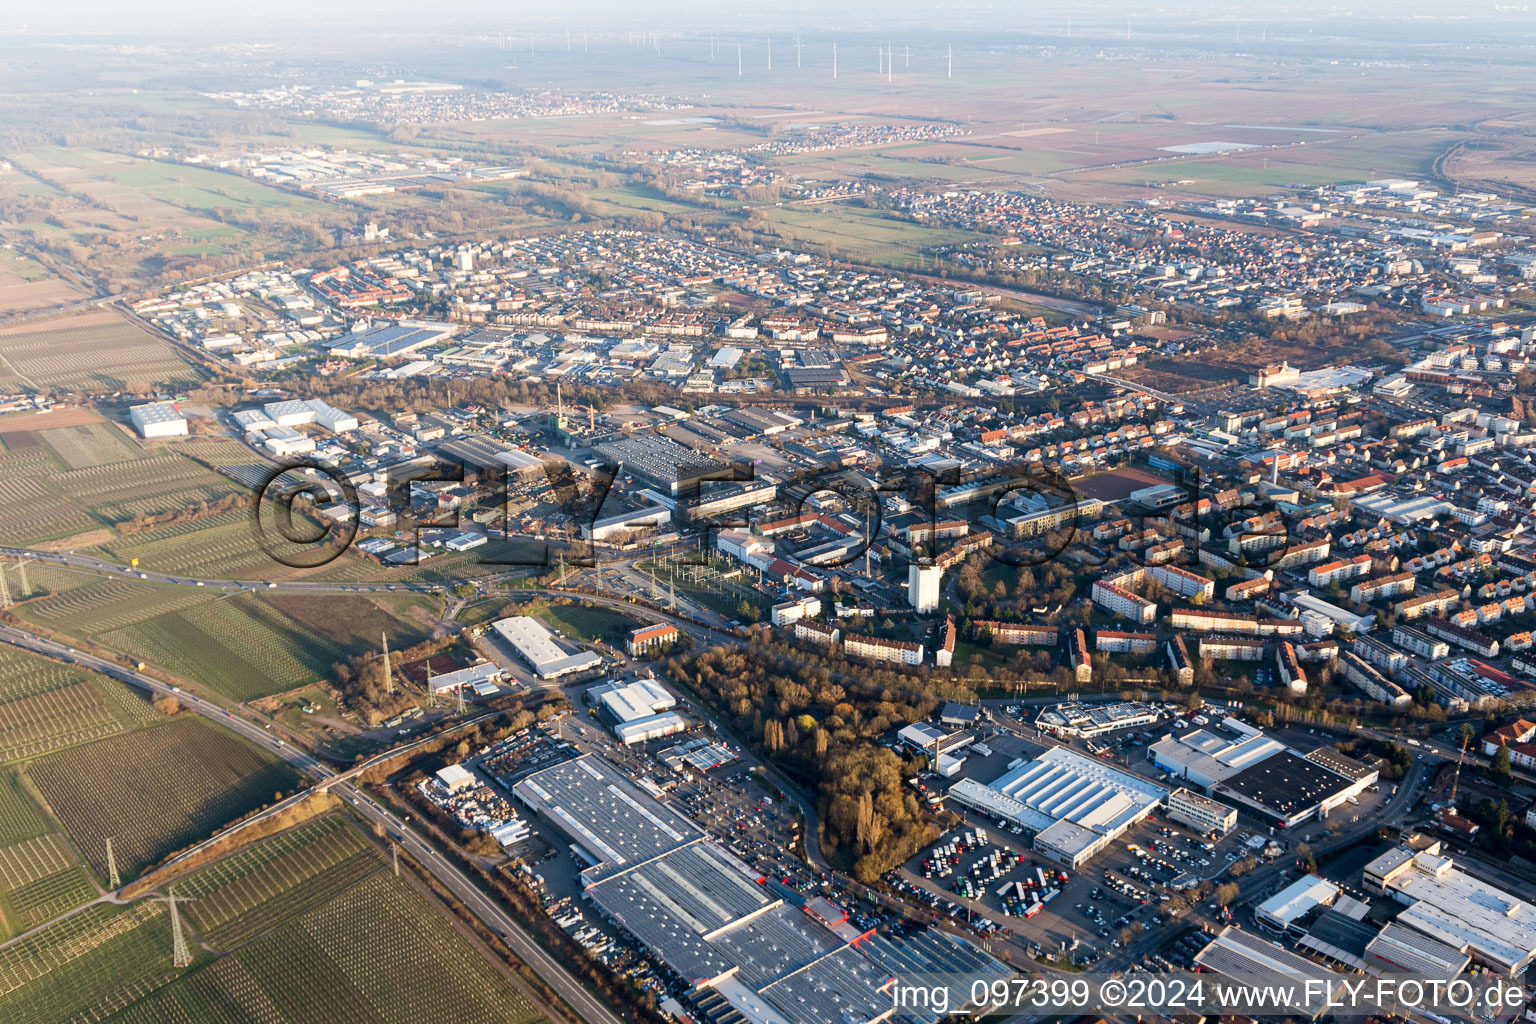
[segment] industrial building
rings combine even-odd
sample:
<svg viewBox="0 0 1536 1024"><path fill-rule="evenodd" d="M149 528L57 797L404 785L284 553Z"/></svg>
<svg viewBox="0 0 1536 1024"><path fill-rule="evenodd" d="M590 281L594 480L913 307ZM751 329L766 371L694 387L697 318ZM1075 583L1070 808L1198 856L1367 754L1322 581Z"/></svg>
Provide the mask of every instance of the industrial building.
<svg viewBox="0 0 1536 1024"><path fill-rule="evenodd" d="M1135 702L1095 705L1090 705L1077 702L1065 702L1043 707L1035 718L1035 727L1058 736L1089 738L1105 733L1155 724L1163 718L1163 713L1151 705Z"/></svg>
<svg viewBox="0 0 1536 1024"><path fill-rule="evenodd" d="M1244 769L1284 750L1284 745L1256 728L1229 716L1208 725L1197 722L1197 727L1176 734L1170 733L1149 748L1148 755L1158 768L1181 780L1207 790Z"/></svg>
<svg viewBox="0 0 1536 1024"><path fill-rule="evenodd" d="M1237 811L1228 805L1183 788L1179 788L1171 792L1168 799L1166 815L1169 819L1185 825L1202 834L1226 835L1236 825Z"/></svg>
<svg viewBox="0 0 1536 1024"><path fill-rule="evenodd" d="M569 653L557 643L548 628L532 617L516 616L498 620L491 627L541 679L553 679L574 673L599 668L604 664L600 656L591 652Z"/></svg>
<svg viewBox="0 0 1536 1024"><path fill-rule="evenodd" d="M1195 955L1194 961L1198 969L1231 978L1242 985L1279 991L1289 986L1296 998L1285 1008L1285 1015L1314 1019L1329 1009L1345 979L1320 965L1249 932L1228 924L1206 947Z"/></svg>
<svg viewBox="0 0 1536 1024"><path fill-rule="evenodd" d="M479 695L495 693L503 676L502 668L491 661L481 664L459 669L431 677L430 684L433 692L439 694L450 693L466 688L474 691Z"/></svg>
<svg viewBox="0 0 1536 1024"><path fill-rule="evenodd" d="M609 682L590 688L586 693L587 702L603 709L612 723L615 736L628 746L684 731L688 722L672 710L678 705L675 696L655 680L642 678L625 683Z"/></svg>
<svg viewBox="0 0 1536 1024"><path fill-rule="evenodd" d="M1405 925L1394 922L1388 924L1365 946L1363 959L1366 969L1379 974L1410 974L1431 979L1449 979L1462 973L1471 962L1471 956L1465 949L1438 940Z"/></svg>
<svg viewBox="0 0 1536 1024"><path fill-rule="evenodd" d="M648 504L641 508L624 510L604 516L592 522L579 524L582 538L601 542L617 535L627 535L634 531L665 525L671 522L672 509L658 504Z"/></svg>
<svg viewBox="0 0 1536 1024"><path fill-rule="evenodd" d="M1314 817L1325 817L1329 811L1365 789L1367 784L1349 778L1332 769L1286 749L1227 778L1210 789L1211 795L1235 806L1278 828L1289 828Z"/></svg>
<svg viewBox="0 0 1536 1024"><path fill-rule="evenodd" d="M435 325L403 323L357 330L327 343L326 347L332 355L354 358L388 359L401 357L444 340L451 336L455 329L453 325Z"/></svg>
<svg viewBox="0 0 1536 1024"><path fill-rule="evenodd" d="M1277 827L1289 827L1315 816L1326 816L1328 811L1364 790L1375 781L1375 772L1339 754L1337 764L1329 764L1327 754L1303 757L1251 725L1229 716L1207 725L1196 719L1196 727L1178 734L1170 733L1149 748L1149 756L1160 769L1205 791L1210 796Z"/></svg>
<svg viewBox="0 0 1536 1024"><path fill-rule="evenodd" d="M131 421L142 438L147 439L186 435L189 433L187 420L176 403L167 401L143 404L131 407L129 411Z"/></svg>
<svg viewBox="0 0 1536 1024"><path fill-rule="evenodd" d="M725 463L698 453L686 446L659 435L641 434L605 442L594 447L594 453L632 473L665 489L666 494L673 496L697 492L704 481L723 481L731 479L729 466Z"/></svg>
<svg viewBox="0 0 1536 1024"><path fill-rule="evenodd" d="M1475 961L1496 972L1512 977L1521 974L1536 956L1536 905L1461 871L1450 857L1441 855L1440 843L1434 843L1419 851L1405 845L1388 851L1365 865L1362 885L1368 893L1387 895L1406 906L1395 921L1455 949L1465 949Z"/></svg>
<svg viewBox="0 0 1536 1024"><path fill-rule="evenodd" d="M873 1024L892 1015L894 1005L884 988L892 973L891 965L876 957L867 936L831 914L816 914L798 900L793 904L691 821L632 786L622 774L602 760L588 755L539 771L513 786L515 795L571 838L573 852L588 865L581 875L587 898L612 921L631 933L678 976L692 982L694 999L723 1001L745 1020L806 1024Z"/></svg>
<svg viewBox="0 0 1536 1024"><path fill-rule="evenodd" d="M1015 760L1004 775L987 785L964 778L949 789L948 796L989 816L1013 822L1033 832L1033 848L1048 859L1076 868L1099 852L1168 799L1168 790L1065 747L1054 747L1032 760Z"/></svg>
<svg viewBox="0 0 1536 1024"><path fill-rule="evenodd" d="M1299 934L1305 931L1301 924L1304 917L1317 907L1331 905L1341 893L1337 885L1314 874L1307 874L1269 898L1255 910L1255 919L1261 926L1278 933L1292 932Z"/></svg>

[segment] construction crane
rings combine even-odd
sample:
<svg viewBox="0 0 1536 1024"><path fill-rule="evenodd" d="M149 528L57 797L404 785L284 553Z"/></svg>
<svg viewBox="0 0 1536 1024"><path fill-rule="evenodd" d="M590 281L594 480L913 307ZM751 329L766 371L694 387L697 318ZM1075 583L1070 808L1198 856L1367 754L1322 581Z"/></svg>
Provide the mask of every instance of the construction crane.
<svg viewBox="0 0 1536 1024"><path fill-rule="evenodd" d="M1453 778L1453 785L1448 802L1450 811L1456 814L1456 801L1459 784L1459 777L1464 759L1464 754L1471 736L1470 732L1463 735L1456 768Z"/></svg>

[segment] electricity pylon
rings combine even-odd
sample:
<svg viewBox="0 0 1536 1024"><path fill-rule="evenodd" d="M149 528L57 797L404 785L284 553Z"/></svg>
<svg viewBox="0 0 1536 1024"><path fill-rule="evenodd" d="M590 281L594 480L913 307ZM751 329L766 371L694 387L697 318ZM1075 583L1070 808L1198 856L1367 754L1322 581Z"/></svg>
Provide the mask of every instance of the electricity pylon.
<svg viewBox="0 0 1536 1024"><path fill-rule="evenodd" d="M158 897L168 904L171 918L173 945L173 967L184 968L191 965L192 958L182 930L180 917L177 908L178 903L192 902L193 898L177 896L172 886L165 897Z"/></svg>
<svg viewBox="0 0 1536 1024"><path fill-rule="evenodd" d="M384 683L387 694L392 695L395 693L390 657L387 645L387 634L381 632L381 638L383 646Z"/></svg>

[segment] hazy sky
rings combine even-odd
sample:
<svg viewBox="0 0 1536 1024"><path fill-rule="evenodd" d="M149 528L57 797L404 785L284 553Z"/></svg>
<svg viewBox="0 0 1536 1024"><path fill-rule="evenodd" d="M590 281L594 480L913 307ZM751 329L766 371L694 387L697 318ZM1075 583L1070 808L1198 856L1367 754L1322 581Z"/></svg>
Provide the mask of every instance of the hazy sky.
<svg viewBox="0 0 1536 1024"><path fill-rule="evenodd" d="M559 4L462 0L440 5L390 0L330 0L318 4L291 0L264 0L248 5L183 0L58 0L44 4L11 3L0 21L0 32L36 35L60 32L145 36L194 35L230 40L318 34L418 31L424 34L503 29L561 30L574 24L597 30L641 27L670 32L709 31L731 26L793 31L852 30L880 26L924 27L932 31L990 29L1002 23L1039 26L1038 31L1054 31L1071 16L1075 36L1120 29L1128 18L1141 19L1149 32L1244 18L1294 26L1312 23L1323 32L1347 24L1369 36L1374 22L1392 38L1418 23L1430 43L1439 34L1429 25L1447 19L1466 28L1536 22L1525 1L1465 4L1438 0L1363 0L1346 4L1306 0L1298 2L1174 3L1133 0L1073 4L971 0L834 0L828 3L697 0L571 0Z"/></svg>

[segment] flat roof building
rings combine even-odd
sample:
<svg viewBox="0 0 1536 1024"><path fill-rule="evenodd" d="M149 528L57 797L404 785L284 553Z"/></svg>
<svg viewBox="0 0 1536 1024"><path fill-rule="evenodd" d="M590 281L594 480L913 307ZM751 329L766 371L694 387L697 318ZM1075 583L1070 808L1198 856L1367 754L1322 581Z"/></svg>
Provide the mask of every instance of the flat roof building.
<svg viewBox="0 0 1536 1024"><path fill-rule="evenodd" d="M1512 977L1523 972L1536 956L1536 905L1461 871L1450 857L1442 856L1438 841L1420 852L1406 846L1391 849L1366 865L1362 883L1367 892L1389 895L1406 906L1396 921L1456 949L1466 949L1475 960L1493 970Z"/></svg>
<svg viewBox="0 0 1536 1024"><path fill-rule="evenodd" d="M1285 750L1284 744L1264 734L1261 730L1229 716L1207 726L1202 726L1179 733L1170 733L1149 748L1149 756L1157 767L1201 788L1207 789L1245 769Z"/></svg>
<svg viewBox="0 0 1536 1024"><path fill-rule="evenodd" d="M512 787L515 794L571 838L590 865L580 875L586 894L605 915L629 932L675 973L708 999L721 998L746 1020L775 1024L873 1024L892 1015L892 1000L883 990L892 973L870 951L823 923L832 913L808 913L802 900L791 903L728 850L710 839L696 824L636 788L606 761L588 754L535 773Z"/></svg>
<svg viewBox="0 0 1536 1024"><path fill-rule="evenodd" d="M1243 985L1272 992L1291 991L1295 996L1284 1004L1271 1007L1232 1007L1229 1011L1264 1015L1293 1016L1315 1019L1328 1009L1344 979L1321 966L1256 935L1228 925L1205 947L1195 955L1194 962L1200 969L1231 978Z"/></svg>
<svg viewBox="0 0 1536 1024"><path fill-rule="evenodd" d="M1225 835L1236 825L1237 811L1229 805L1180 787L1169 794L1166 816L1176 822L1184 824L1203 834Z"/></svg>
<svg viewBox="0 0 1536 1024"><path fill-rule="evenodd" d="M601 657L591 652L568 653L558 644L549 630L537 620L526 616L516 616L499 620L492 625L493 629L541 679L552 679L577 672L599 668L603 663Z"/></svg>
<svg viewBox="0 0 1536 1024"><path fill-rule="evenodd" d="M1074 868L1085 862L1158 807L1168 796L1167 790L1067 748L1055 746L1033 760L1016 760L1005 774L986 786L965 778L950 788L948 796L988 814L1014 822L1034 832L1033 848L1047 858Z"/></svg>
<svg viewBox="0 0 1536 1024"><path fill-rule="evenodd" d="M1034 719L1036 727L1060 736L1071 736L1087 738L1114 731L1154 724L1164 718L1163 713L1151 705L1137 702L1127 702L1093 705L1070 701L1043 707Z"/></svg>
<svg viewBox="0 0 1536 1024"><path fill-rule="evenodd" d="M187 421L176 402L165 401L145 404L131 407L129 411L131 421L141 437L146 439L185 435L189 433Z"/></svg>
<svg viewBox="0 0 1536 1024"><path fill-rule="evenodd" d="M1255 919L1260 925L1281 933L1293 931L1299 934L1304 930L1300 925L1301 919L1316 907L1330 904L1338 897L1340 890L1337 885L1314 874L1306 874L1268 899L1255 910Z"/></svg>
<svg viewBox="0 0 1536 1024"><path fill-rule="evenodd" d="M1279 828L1288 828L1315 816L1325 816L1328 811L1365 787L1333 770L1286 749L1226 778L1211 788L1211 795L1234 805Z"/></svg>

